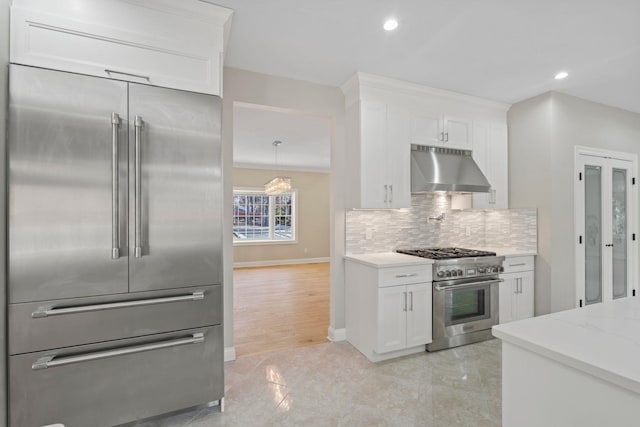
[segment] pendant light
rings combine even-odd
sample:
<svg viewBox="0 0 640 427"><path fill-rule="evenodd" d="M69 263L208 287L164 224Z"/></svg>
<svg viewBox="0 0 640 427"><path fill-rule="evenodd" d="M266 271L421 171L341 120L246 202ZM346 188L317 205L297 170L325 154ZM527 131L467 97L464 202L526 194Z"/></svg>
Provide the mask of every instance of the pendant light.
<svg viewBox="0 0 640 427"><path fill-rule="evenodd" d="M267 182L264 186L264 190L267 195L274 195L290 191L291 189L291 178L287 177L280 176L276 176L276 177ZM274 147L275 165L276 170L278 165L277 156L278 148L282 143L282 141L277 140L272 143Z"/></svg>

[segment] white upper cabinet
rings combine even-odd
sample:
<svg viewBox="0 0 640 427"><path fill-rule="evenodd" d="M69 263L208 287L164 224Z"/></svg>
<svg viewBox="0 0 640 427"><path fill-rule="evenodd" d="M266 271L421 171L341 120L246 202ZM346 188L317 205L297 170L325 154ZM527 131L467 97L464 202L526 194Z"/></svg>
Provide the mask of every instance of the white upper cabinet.
<svg viewBox="0 0 640 427"><path fill-rule="evenodd" d="M460 149L471 150L472 146L471 133L472 135L471 121L464 118L438 113L431 113L418 109L411 112L411 143L420 145L437 146Z"/></svg>
<svg viewBox="0 0 640 427"><path fill-rule="evenodd" d="M473 144L472 153L474 159L491 184L491 190L487 193L473 193L473 208L508 208L508 153L507 126L504 124L497 124L485 122L473 122Z"/></svg>
<svg viewBox="0 0 640 427"><path fill-rule="evenodd" d="M10 61L15 63L160 86L222 96L222 71L225 46L230 27L232 10L196 0L175 1L167 0L14 0L11 9L11 30Z"/></svg>
<svg viewBox="0 0 640 427"><path fill-rule="evenodd" d="M506 113L509 105L381 77L358 73L341 87L345 95L346 117L346 160L348 167L345 179L347 208L405 208L411 205L410 180L411 158L410 144L444 147L455 149L473 150L474 158L486 157L481 166L492 185L491 199L484 202L489 208L507 207L507 160ZM485 136L481 128L477 149L474 132L476 123L488 123Z"/></svg>
<svg viewBox="0 0 640 427"><path fill-rule="evenodd" d="M411 143L420 145L437 146L442 145L444 137L443 130L443 117L439 114L420 111L413 111L411 114Z"/></svg>
<svg viewBox="0 0 640 427"><path fill-rule="evenodd" d="M471 137L472 133L472 125L471 121L461 117L449 116L450 117L445 116L443 120L444 124L444 142L443 146L451 148L470 150L472 149L472 141Z"/></svg>
<svg viewBox="0 0 640 427"><path fill-rule="evenodd" d="M348 150L348 163L351 173L347 183L349 189L348 204L354 208L410 208L410 176L409 172L410 154L410 145L408 141L408 113L403 109L388 103L371 100L361 100L347 110L347 126L348 138L360 142L350 146Z"/></svg>

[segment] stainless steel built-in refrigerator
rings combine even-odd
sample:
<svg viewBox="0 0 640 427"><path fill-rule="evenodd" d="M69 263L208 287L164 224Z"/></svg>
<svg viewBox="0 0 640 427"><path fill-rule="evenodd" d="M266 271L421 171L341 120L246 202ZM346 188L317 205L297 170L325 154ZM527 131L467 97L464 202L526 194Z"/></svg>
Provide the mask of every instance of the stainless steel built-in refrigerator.
<svg viewBox="0 0 640 427"><path fill-rule="evenodd" d="M67 427L109 426L223 399L223 376L221 229L221 102L219 97L133 83L15 65L10 65L8 169L8 280L9 418L11 426L37 426L60 423Z"/></svg>

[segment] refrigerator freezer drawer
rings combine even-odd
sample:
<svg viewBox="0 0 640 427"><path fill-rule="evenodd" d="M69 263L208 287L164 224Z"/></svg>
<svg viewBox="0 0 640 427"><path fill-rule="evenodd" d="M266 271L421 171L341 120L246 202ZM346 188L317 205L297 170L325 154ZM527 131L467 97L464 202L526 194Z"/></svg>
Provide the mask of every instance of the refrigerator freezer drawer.
<svg viewBox="0 0 640 427"><path fill-rule="evenodd" d="M100 297L80 298L42 302L14 304L9 304L9 354L13 355L56 348L80 345L199 327L222 324L222 292L221 285L160 291L132 293Z"/></svg>
<svg viewBox="0 0 640 427"><path fill-rule="evenodd" d="M111 426L202 404L222 398L224 389L223 364L222 326L217 326L116 341L9 357L10 395L10 426L39 426L60 423L67 427L100 426Z"/></svg>

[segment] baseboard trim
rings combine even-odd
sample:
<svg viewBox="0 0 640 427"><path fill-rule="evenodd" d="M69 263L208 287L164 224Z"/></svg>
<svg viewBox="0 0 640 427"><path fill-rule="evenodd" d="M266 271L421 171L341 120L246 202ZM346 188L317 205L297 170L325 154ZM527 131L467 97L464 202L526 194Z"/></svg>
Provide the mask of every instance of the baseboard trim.
<svg viewBox="0 0 640 427"><path fill-rule="evenodd" d="M336 329L330 326L328 329L328 339L333 342L345 341L346 339L346 328Z"/></svg>
<svg viewBox="0 0 640 427"><path fill-rule="evenodd" d="M303 264L322 263L331 261L329 257L321 257L317 258L292 259L276 260L266 260L262 261L242 262L238 262L233 264L234 268L261 267L271 266L286 265Z"/></svg>
<svg viewBox="0 0 640 427"><path fill-rule="evenodd" d="M225 347L224 350L224 362L233 361L236 359L236 355L235 346L231 346L233 347Z"/></svg>

